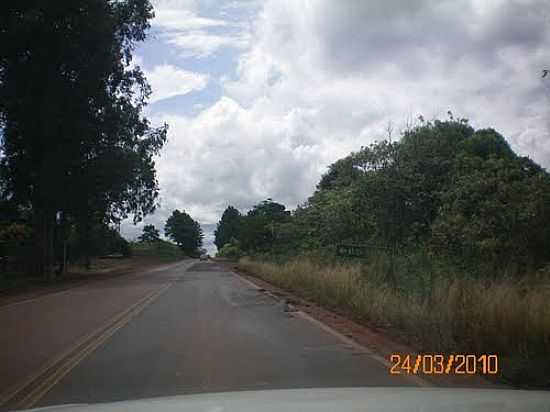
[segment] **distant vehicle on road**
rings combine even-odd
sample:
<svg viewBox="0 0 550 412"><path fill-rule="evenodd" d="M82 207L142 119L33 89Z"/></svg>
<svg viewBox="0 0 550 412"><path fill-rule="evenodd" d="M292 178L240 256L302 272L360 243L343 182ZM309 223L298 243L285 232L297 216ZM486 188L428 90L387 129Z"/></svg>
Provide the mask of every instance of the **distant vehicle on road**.
<svg viewBox="0 0 550 412"><path fill-rule="evenodd" d="M207 261L209 259L209 255L207 254L201 254L200 256L200 260L203 261Z"/></svg>

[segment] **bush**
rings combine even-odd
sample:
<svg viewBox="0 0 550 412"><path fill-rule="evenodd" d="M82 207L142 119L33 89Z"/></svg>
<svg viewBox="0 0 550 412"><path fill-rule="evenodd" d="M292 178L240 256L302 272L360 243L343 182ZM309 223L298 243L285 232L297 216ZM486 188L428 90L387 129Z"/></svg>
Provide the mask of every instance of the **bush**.
<svg viewBox="0 0 550 412"><path fill-rule="evenodd" d="M240 247L237 243L227 243L218 251L217 256L222 257L234 259L238 259L242 254Z"/></svg>
<svg viewBox="0 0 550 412"><path fill-rule="evenodd" d="M7 242L22 242L26 241L30 239L32 233L32 229L28 225L17 223L9 223L11 224L4 225L0 227L0 241Z"/></svg>
<svg viewBox="0 0 550 412"><path fill-rule="evenodd" d="M132 250L130 246L130 244L126 239L122 238L119 243L118 248L121 254L125 257L130 257L132 254Z"/></svg>
<svg viewBox="0 0 550 412"><path fill-rule="evenodd" d="M98 236L96 240L98 243L98 251L102 254L112 254L119 253L126 257L131 256L131 249L128 241L119 234L115 229L111 228L106 228L103 230L99 231Z"/></svg>

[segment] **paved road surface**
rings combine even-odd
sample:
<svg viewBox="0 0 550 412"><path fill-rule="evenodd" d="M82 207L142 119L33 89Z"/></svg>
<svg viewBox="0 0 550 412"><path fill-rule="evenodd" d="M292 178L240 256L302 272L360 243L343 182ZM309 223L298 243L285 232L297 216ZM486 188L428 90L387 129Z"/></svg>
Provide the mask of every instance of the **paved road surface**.
<svg viewBox="0 0 550 412"><path fill-rule="evenodd" d="M0 307L0 366L0 410L67 403L85 403L206 392L277 388L416 385L413 380L389 375L387 367L364 352L352 347L308 321L284 311L284 304L254 289L240 278L212 262L183 261L167 268L96 282L26 302Z"/></svg>

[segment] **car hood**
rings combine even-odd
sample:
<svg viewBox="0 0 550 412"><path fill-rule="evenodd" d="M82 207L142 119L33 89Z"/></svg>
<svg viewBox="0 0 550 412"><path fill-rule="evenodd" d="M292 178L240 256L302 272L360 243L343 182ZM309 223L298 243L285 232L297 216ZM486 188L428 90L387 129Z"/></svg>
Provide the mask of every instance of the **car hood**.
<svg viewBox="0 0 550 412"><path fill-rule="evenodd" d="M279 412L285 411L322 412L386 412L393 411L397 412L468 411L490 412L520 411L524 412L537 411L550 411L550 392L495 389L428 388L368 388L310 389L253 391L190 395L96 404L65 405L34 409L32 411L65 412L120 412L124 411L141 412Z"/></svg>

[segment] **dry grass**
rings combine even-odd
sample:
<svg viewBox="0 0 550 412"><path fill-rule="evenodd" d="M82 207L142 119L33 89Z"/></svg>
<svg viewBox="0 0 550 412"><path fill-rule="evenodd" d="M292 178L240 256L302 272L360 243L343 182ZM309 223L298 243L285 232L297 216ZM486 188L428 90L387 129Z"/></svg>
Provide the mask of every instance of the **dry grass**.
<svg viewBox="0 0 550 412"><path fill-rule="evenodd" d="M391 287L389 282L379 280L384 277L376 272L376 266L366 267L351 263L322 264L310 259L302 258L280 263L275 263L244 258L239 261L239 267L274 284L310 299L325 307L339 308L366 319L372 324L389 326L417 342L423 351L460 351L474 353L497 353L505 357L527 359L550 359L550 289L547 284L523 282L508 280L483 280L460 277L434 276L420 291L413 288Z"/></svg>

